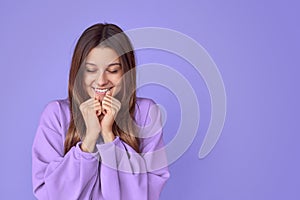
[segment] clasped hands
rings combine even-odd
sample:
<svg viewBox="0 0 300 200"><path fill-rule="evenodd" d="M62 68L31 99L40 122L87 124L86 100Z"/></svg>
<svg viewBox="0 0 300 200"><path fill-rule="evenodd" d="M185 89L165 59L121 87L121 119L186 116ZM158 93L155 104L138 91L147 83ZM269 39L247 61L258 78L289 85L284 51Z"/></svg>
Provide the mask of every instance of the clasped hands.
<svg viewBox="0 0 300 200"><path fill-rule="evenodd" d="M109 90L103 98L101 103L98 97L91 98L84 102L79 107L83 117L86 127L86 133L81 145L81 149L86 152L93 152L98 138L100 133L101 134L105 143L111 142L116 138L112 131L112 126L114 122L115 118L121 107L121 102L115 98L111 94Z"/></svg>

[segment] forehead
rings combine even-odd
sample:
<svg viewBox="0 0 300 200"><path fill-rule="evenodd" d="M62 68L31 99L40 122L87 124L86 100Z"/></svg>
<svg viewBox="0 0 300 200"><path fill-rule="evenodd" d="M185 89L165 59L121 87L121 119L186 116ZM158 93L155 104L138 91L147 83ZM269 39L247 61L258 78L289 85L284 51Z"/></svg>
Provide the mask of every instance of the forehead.
<svg viewBox="0 0 300 200"><path fill-rule="evenodd" d="M94 64L98 66L106 66L110 64L110 63L119 62L119 57L116 52L112 49L107 47L94 47L88 55L86 59L86 62Z"/></svg>

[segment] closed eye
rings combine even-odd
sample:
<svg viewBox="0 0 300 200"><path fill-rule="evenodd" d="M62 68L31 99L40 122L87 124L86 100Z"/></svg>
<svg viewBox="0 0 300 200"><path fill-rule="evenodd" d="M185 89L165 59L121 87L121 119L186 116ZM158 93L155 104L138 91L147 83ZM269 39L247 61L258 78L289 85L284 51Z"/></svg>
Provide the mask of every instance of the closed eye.
<svg viewBox="0 0 300 200"><path fill-rule="evenodd" d="M97 72L97 70L93 69L86 69L86 72L93 73Z"/></svg>
<svg viewBox="0 0 300 200"><path fill-rule="evenodd" d="M118 70L107 70L108 72L113 74L118 73Z"/></svg>

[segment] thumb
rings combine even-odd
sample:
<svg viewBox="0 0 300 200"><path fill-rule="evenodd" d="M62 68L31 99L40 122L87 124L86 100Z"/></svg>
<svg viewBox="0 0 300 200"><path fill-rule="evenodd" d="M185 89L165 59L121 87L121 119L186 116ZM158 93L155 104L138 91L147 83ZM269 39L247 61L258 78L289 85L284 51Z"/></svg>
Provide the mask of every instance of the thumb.
<svg viewBox="0 0 300 200"><path fill-rule="evenodd" d="M109 89L106 93L106 95L112 96L111 95L111 91Z"/></svg>

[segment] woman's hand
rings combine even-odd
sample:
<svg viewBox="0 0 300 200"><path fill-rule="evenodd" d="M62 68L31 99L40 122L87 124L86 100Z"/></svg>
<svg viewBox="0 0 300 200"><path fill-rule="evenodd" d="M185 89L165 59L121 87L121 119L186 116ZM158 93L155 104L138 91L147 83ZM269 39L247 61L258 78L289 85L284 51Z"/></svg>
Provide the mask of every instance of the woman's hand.
<svg viewBox="0 0 300 200"><path fill-rule="evenodd" d="M101 131L101 133L105 143L113 141L116 138L112 131L112 126L117 114L121 107L121 103L116 99L112 97L110 91L108 91L102 101L102 106L97 98L91 98L84 102L79 107L83 117L86 127L86 133L85 137L82 142L81 149L87 152L93 152L95 145Z"/></svg>
<svg viewBox="0 0 300 200"><path fill-rule="evenodd" d="M102 111L103 117L101 121L100 120L101 130L102 128L101 133L105 143L113 141L115 138L115 136L112 131L112 126L117 115L121 107L121 102L112 96L110 91L108 91L102 101Z"/></svg>
<svg viewBox="0 0 300 200"><path fill-rule="evenodd" d="M101 128L98 117L101 113L101 106L100 102L96 99L95 98L91 98L79 105L79 108L82 114L86 127L86 133L85 137L82 142L81 148L83 151L87 151L91 152L94 150L96 142L98 138L101 131Z"/></svg>

